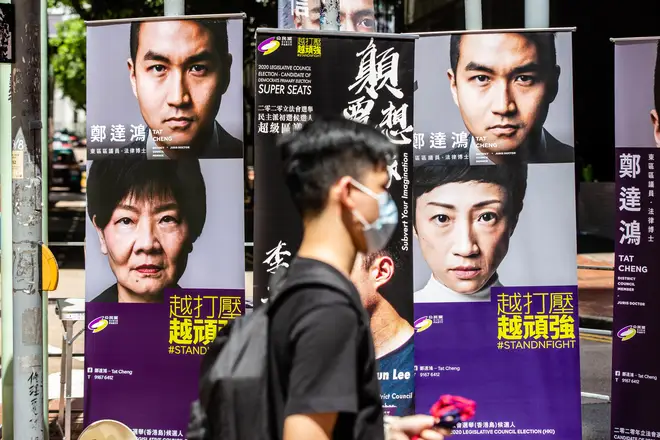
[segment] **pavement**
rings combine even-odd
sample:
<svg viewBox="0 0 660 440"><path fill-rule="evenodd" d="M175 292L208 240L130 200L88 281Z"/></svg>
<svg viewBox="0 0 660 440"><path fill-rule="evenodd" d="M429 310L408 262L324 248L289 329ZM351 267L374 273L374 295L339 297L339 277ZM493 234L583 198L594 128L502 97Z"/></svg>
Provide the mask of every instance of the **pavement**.
<svg viewBox="0 0 660 440"><path fill-rule="evenodd" d="M590 269L578 269L579 306L580 326L584 328L588 328L608 330L612 329L614 283L614 273L612 269L614 265L614 253L592 253L590 254L578 254L577 261L578 267L590 266Z"/></svg>

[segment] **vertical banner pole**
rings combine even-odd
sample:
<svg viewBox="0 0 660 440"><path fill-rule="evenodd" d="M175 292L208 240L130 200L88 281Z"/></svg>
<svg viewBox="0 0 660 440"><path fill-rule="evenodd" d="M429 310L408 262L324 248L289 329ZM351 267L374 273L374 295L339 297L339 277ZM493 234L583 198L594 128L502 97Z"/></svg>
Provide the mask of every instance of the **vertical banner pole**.
<svg viewBox="0 0 660 440"><path fill-rule="evenodd" d="M45 436L43 396L43 385L45 370L43 362L43 329L41 279L41 248L42 231L41 202L42 192L41 169L41 89L40 0L25 0L15 3L16 15L16 59L12 76L12 136L12 176L13 204L12 216L13 238L13 313L16 318L14 322L14 427L17 439L41 439Z"/></svg>
<svg viewBox="0 0 660 440"><path fill-rule="evenodd" d="M164 0L164 16L172 16L185 15L185 0Z"/></svg>
<svg viewBox="0 0 660 440"><path fill-rule="evenodd" d="M328 31L340 31L340 0L322 0L321 4L320 23L320 29Z"/></svg>
<svg viewBox="0 0 660 440"><path fill-rule="evenodd" d="M550 0L525 0L525 28L546 28L550 27Z"/></svg>
<svg viewBox="0 0 660 440"><path fill-rule="evenodd" d="M466 30L473 30L482 29L482 4L481 0L465 0L465 14Z"/></svg>
<svg viewBox="0 0 660 440"><path fill-rule="evenodd" d="M41 40L41 119L42 123L41 138L41 157L42 197L41 201L42 211L42 240L47 246L48 242L48 218L49 212L48 208L49 184L49 157L50 151L48 147L49 129L48 102L48 43L47 0L40 0L41 10L40 18ZM44 398L44 424L46 431L46 438L49 437L48 427L49 417L48 407L49 403L48 386L48 345L49 341L48 324L48 292L42 292L42 305L43 351L43 356L44 374L43 378Z"/></svg>
<svg viewBox="0 0 660 440"><path fill-rule="evenodd" d="M1 297L2 322L2 373L1 377L2 385L2 438L6 440L13 440L13 369L12 365L13 355L12 272L12 227L11 214L12 210L11 147L11 98L9 85L11 80L11 64L1 63L0 68L0 202L0 220L1 228L0 235L1 239L0 248L2 254L0 259ZM0 0L0 3L11 3L11 0Z"/></svg>

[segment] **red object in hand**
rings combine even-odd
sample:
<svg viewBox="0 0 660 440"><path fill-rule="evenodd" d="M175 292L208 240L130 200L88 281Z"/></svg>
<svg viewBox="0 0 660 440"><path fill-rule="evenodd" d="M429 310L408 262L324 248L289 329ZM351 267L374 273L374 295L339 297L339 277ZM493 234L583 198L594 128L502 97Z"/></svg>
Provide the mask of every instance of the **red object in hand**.
<svg viewBox="0 0 660 440"><path fill-rule="evenodd" d="M443 395L439 399L432 407L430 411L430 415L439 420L435 427L452 429L459 423L464 422L473 418L476 411L476 402L459 396ZM416 436L411 440L419 440L420 436Z"/></svg>

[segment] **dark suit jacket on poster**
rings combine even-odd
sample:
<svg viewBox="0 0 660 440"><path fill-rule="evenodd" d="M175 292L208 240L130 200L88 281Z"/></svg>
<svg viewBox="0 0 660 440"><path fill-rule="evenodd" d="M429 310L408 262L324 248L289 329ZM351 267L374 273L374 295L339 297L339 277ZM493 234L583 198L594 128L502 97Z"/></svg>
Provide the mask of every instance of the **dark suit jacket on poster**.
<svg viewBox="0 0 660 440"><path fill-rule="evenodd" d="M118 303L118 289L117 282L104 291L99 295L92 299L90 302L99 302L114 303ZM179 290L180 288L177 284L174 288Z"/></svg>
<svg viewBox="0 0 660 440"><path fill-rule="evenodd" d="M551 135L547 130L543 129L545 141L545 147L537 144L533 146L530 157L524 162L529 163L574 163L575 157L574 148L561 142ZM461 155L461 158L451 158L449 161L453 164L470 164L470 148L473 144L473 136L468 136L468 149L452 149L445 151L440 155L441 159L453 155ZM434 152L432 149L426 152ZM478 163L480 165L486 163ZM501 157L508 157L504 155Z"/></svg>
<svg viewBox="0 0 660 440"><path fill-rule="evenodd" d="M199 154L196 158L205 159L218 159L243 158L243 142L229 134L216 120L215 125L215 130L214 137L217 132L217 139L209 143L206 149ZM137 152L147 148L147 140L144 141L135 141L121 148L124 150L134 148ZM147 158L148 151L144 154L140 153ZM133 156L137 155L137 153L130 155Z"/></svg>

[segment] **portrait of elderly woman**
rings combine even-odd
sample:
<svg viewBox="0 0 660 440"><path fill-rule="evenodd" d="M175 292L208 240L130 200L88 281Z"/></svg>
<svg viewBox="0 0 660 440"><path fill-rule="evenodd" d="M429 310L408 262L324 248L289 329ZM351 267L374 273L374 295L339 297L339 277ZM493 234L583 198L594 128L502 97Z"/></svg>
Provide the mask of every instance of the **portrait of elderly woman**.
<svg viewBox="0 0 660 440"><path fill-rule="evenodd" d="M89 217L98 238L101 251L117 281L98 294L92 292L94 302L149 303L162 302L165 288L179 288L178 283L184 273L195 242L201 234L206 220L206 185L197 159L170 161L153 161L131 157L118 159L107 159L94 161L89 171L87 189Z"/></svg>

